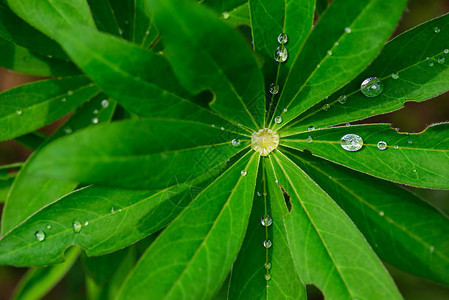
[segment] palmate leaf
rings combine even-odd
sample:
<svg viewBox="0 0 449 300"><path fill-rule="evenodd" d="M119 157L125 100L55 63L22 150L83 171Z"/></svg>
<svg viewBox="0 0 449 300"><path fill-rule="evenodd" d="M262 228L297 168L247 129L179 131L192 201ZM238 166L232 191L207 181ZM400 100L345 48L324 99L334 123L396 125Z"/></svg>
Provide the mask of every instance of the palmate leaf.
<svg viewBox="0 0 449 300"><path fill-rule="evenodd" d="M449 284L449 224L449 218L430 205L420 199L414 194L395 184L379 180L374 178L325 161L300 152L296 151L290 155L298 166L310 175L350 217L365 236L381 259L403 270L445 284Z"/></svg>
<svg viewBox="0 0 449 300"><path fill-rule="evenodd" d="M23 166L14 181L7 198L2 217L1 235L3 235L23 221L32 214L41 208L70 192L77 186L76 182L63 181L57 178L46 178L30 176L28 169L32 167L35 159L40 157L40 149L50 142L60 137L88 126L94 125L93 120L99 121L97 123L109 122L115 110L115 105L113 101L106 107L104 100L108 103L104 95L100 94L84 104L75 113L58 131L49 138L45 140L41 146L34 152Z"/></svg>
<svg viewBox="0 0 449 300"><path fill-rule="evenodd" d="M390 1L376 0L363 1L355 0L347 1L333 1L312 32L300 54L295 58L280 96L274 116L281 115L284 121L281 125L275 123L274 128L277 130L301 113L327 96L357 76L378 54L384 43L391 34L406 4L407 0L394 0Z"/></svg>
<svg viewBox="0 0 449 300"><path fill-rule="evenodd" d="M292 161L278 150L270 160L267 170L269 175L266 180L277 181L283 187L290 197L291 205L291 211L283 217L289 243L295 266L304 282L314 284L323 291L325 297L331 299L364 299L369 295L369 299L402 299L389 275L363 237L352 222L327 194L318 186Z"/></svg>
<svg viewBox="0 0 449 300"><path fill-rule="evenodd" d="M196 299L209 299L222 284L231 266L243 240L250 215L259 161L258 155L249 152L201 192L191 205L182 212L161 234L142 257L122 288L118 299L181 299L185 298ZM242 176L241 170L246 171L248 175Z"/></svg>
<svg viewBox="0 0 449 300"><path fill-rule="evenodd" d="M449 170L443 162L448 160L449 154L449 143L448 132L449 124L445 123L428 127L424 132L417 134L400 134L388 125L378 124L338 127L312 131L286 137L281 140L282 145L301 150L308 149L315 155L373 176L404 184L421 187L444 189L449 189ZM347 134L355 134L363 138L363 148L355 153L344 150L340 144L340 139ZM377 145L379 141L384 141L388 146L386 150L380 150Z"/></svg>
<svg viewBox="0 0 449 300"><path fill-rule="evenodd" d="M449 36L449 14L420 25L402 34L389 42L371 66L350 83L323 102L307 111L296 120L282 129L283 134L288 134L303 131L309 126L322 127L358 120L374 115L390 112L401 108L406 101L421 101L429 99L449 90L449 69L447 63L449 59L449 47L447 43ZM383 80L383 91L377 98L367 98L360 91L360 85L363 80L373 76ZM343 94L347 97L345 105L337 102ZM320 108L327 104L332 106L328 111L324 111ZM435 28L440 29L437 34Z"/></svg>

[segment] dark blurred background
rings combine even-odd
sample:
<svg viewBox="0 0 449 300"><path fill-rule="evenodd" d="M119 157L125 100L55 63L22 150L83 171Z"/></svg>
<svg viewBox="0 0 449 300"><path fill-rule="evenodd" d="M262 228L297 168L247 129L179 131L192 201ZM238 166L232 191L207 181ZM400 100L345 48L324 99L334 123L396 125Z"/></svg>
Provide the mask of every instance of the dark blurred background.
<svg viewBox="0 0 449 300"><path fill-rule="evenodd" d="M368 119L363 122L373 122L392 123L394 127L407 132L419 132L425 129L429 124L449 121L449 92L429 101L418 103L406 103L404 108L393 113ZM387 266L394 278L405 299L410 300L449 300L449 288L405 273L391 266ZM425 21L449 12L449 0L411 0L395 33L397 35ZM85 299L85 294L83 287L84 281L81 266L78 262L73 269L55 289L44 299ZM15 286L26 269L4 267L0 267L0 300L9 299ZM14 141L0 142L0 165L16 162L24 161L31 152L26 148ZM0 68L0 92L21 84L39 79L38 77L22 75ZM449 191L424 190L412 189L425 199L449 214ZM43 129L43 133L51 133L62 121L58 121ZM317 290L310 289L310 299L323 299ZM0 203L0 212L2 205Z"/></svg>

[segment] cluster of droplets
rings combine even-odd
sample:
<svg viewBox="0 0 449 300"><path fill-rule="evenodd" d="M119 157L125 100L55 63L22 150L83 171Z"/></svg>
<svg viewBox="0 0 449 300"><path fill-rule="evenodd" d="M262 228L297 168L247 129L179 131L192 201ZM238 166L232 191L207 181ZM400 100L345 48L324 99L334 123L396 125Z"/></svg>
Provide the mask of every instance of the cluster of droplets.
<svg viewBox="0 0 449 300"><path fill-rule="evenodd" d="M265 228L267 228L272 225L273 221L271 217L272 216L265 214L267 215L262 216L261 221L261 225ZM271 263L267 261L264 266L266 270L265 276L265 280L268 282L271 278L269 271L271 268ZM265 251L269 251L267 250L272 247L273 244L271 240L267 239L263 241L263 245L265 249L268 249ZM264 193L264 196L266 196L266 193ZM260 194L258 191L258 195ZM267 282L267 286L268 288L268 284Z"/></svg>

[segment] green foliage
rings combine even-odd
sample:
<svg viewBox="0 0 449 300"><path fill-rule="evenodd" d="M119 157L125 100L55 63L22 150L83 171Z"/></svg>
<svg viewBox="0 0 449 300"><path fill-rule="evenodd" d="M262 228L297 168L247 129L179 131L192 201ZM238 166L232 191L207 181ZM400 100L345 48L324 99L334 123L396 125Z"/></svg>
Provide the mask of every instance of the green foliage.
<svg viewBox="0 0 449 300"><path fill-rule="evenodd" d="M448 123L436 124L417 134L400 133L385 124L347 125L342 124L400 109L406 101L423 101L448 91L449 29L447 14L423 24L387 42L407 4L405 0L268 1L264 0L137 0L133 1L105 0L5 0L0 6L0 65L14 71L51 77L0 93L0 141L15 139L34 151L25 163L0 166L0 203L4 201L0 243L0 264L25 267L38 266L27 273L15 293L15 299L36 299L43 296L63 278L81 253L88 299L213 299L221 289L231 299L307 299L306 285L315 285L329 299L402 299L401 295L380 260L424 278L449 285L449 218L398 184L449 190L449 163ZM267 156L261 156L255 146L254 133L267 127L279 134L279 146ZM360 90L361 82L376 76L384 88L374 97L366 97ZM69 113L67 121L50 137L36 131ZM347 151L340 142L346 134L357 134L363 141L355 151ZM277 47L288 54L285 61L273 59ZM277 38L283 33L289 37L283 45ZM385 141L386 150L377 144Z"/></svg>

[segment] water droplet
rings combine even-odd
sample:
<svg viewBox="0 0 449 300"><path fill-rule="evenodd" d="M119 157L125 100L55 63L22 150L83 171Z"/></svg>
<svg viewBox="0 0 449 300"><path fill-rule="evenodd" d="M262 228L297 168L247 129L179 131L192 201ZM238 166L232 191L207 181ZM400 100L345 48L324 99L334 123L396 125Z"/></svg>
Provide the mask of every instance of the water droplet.
<svg viewBox="0 0 449 300"><path fill-rule="evenodd" d="M81 231L82 227L82 225L80 221L78 220L74 220L72 224L73 230L75 233L79 233Z"/></svg>
<svg viewBox="0 0 449 300"><path fill-rule="evenodd" d="M383 141L379 141L377 144L377 148L380 150L384 150L387 149L387 143Z"/></svg>
<svg viewBox="0 0 449 300"><path fill-rule="evenodd" d="M263 243L264 247L268 249L269 248L272 246L272 242L269 240L265 240Z"/></svg>
<svg viewBox="0 0 449 300"><path fill-rule="evenodd" d="M46 236L45 232L41 230L40 230L36 232L35 233L35 238L40 242L44 241L44 240Z"/></svg>
<svg viewBox="0 0 449 300"><path fill-rule="evenodd" d="M334 45L337 46L339 45L339 42L335 42Z"/></svg>
<svg viewBox="0 0 449 300"><path fill-rule="evenodd" d="M444 53L446 54L449 54L449 49L444 49Z"/></svg>
<svg viewBox="0 0 449 300"><path fill-rule="evenodd" d="M338 99L338 101L339 103L344 105L345 103L346 105L347 100L347 96L345 95L341 95Z"/></svg>
<svg viewBox="0 0 449 300"><path fill-rule="evenodd" d="M344 150L353 152L357 151L361 149L363 145L363 139L359 136L355 134L347 134L343 136L340 141L341 145Z"/></svg>
<svg viewBox="0 0 449 300"><path fill-rule="evenodd" d="M241 173L242 176L246 176L247 175L247 171L246 170L242 170Z"/></svg>
<svg viewBox="0 0 449 300"><path fill-rule="evenodd" d="M440 31L441 31L439 27L434 27L434 32L436 33L440 33Z"/></svg>
<svg viewBox="0 0 449 300"><path fill-rule="evenodd" d="M257 196L261 197L262 195L263 194L259 192L261 191L257 191Z"/></svg>
<svg viewBox="0 0 449 300"><path fill-rule="evenodd" d="M231 142L232 146L237 147L239 147L241 143L242 142L238 139L233 139Z"/></svg>
<svg viewBox="0 0 449 300"><path fill-rule="evenodd" d="M99 121L98 118L93 118L92 121L93 124L98 124Z"/></svg>
<svg viewBox="0 0 449 300"><path fill-rule="evenodd" d="M220 128L223 132L225 129L224 127L220 127Z"/></svg>
<svg viewBox="0 0 449 300"><path fill-rule="evenodd" d="M444 64L445 62L445 58L442 57L438 59L438 63L440 64Z"/></svg>
<svg viewBox="0 0 449 300"><path fill-rule="evenodd" d="M65 98L63 98L62 97L61 102L66 102L67 99Z"/></svg>
<svg viewBox="0 0 449 300"><path fill-rule="evenodd" d="M328 111L329 110L331 106L329 104L325 104L322 106L322 110L324 111Z"/></svg>
<svg viewBox="0 0 449 300"><path fill-rule="evenodd" d="M431 60L429 63L430 68L431 67L435 66L434 65L434 64Z"/></svg>
<svg viewBox="0 0 449 300"><path fill-rule="evenodd" d="M272 218L268 215L264 215L261 220L261 224L266 227L270 226L272 223Z"/></svg>
<svg viewBox="0 0 449 300"><path fill-rule="evenodd" d="M414 142L410 140L409 139L408 144L412 144Z"/></svg>
<svg viewBox="0 0 449 300"><path fill-rule="evenodd" d="M350 32L351 34L351 30L352 31L350 27L346 27L345 30L345 32L349 34Z"/></svg>
<svg viewBox="0 0 449 300"><path fill-rule="evenodd" d="M434 250L434 246L430 246L429 248L430 252L432 252L433 254Z"/></svg>
<svg viewBox="0 0 449 300"><path fill-rule="evenodd" d="M71 96L75 93L71 90L69 90L67 93L68 96Z"/></svg>
<svg viewBox="0 0 449 300"><path fill-rule="evenodd" d="M332 50L328 50L327 53L330 57L333 53Z"/></svg>
<svg viewBox="0 0 449 300"><path fill-rule="evenodd" d="M287 107L286 109L285 107L283 110L284 113L288 111Z"/></svg>
<svg viewBox="0 0 449 300"><path fill-rule="evenodd" d="M397 73L393 73L391 76L392 78L396 80L397 79L399 79L399 74Z"/></svg>
<svg viewBox="0 0 449 300"><path fill-rule="evenodd" d="M381 81L376 77L369 77L362 82L361 87L361 92L367 97L376 97L380 95L382 93L383 89L383 85Z"/></svg>
<svg viewBox="0 0 449 300"><path fill-rule="evenodd" d="M309 143L312 143L313 141L313 139L310 135L307 139L308 144Z"/></svg>
<svg viewBox="0 0 449 300"><path fill-rule="evenodd" d="M229 19L230 15L230 13L226 11L222 13L222 15L225 20Z"/></svg>
<svg viewBox="0 0 449 300"><path fill-rule="evenodd" d="M276 122L274 123L281 124L283 120L281 116L277 116L274 121Z"/></svg>
<svg viewBox="0 0 449 300"><path fill-rule="evenodd" d="M46 228L50 230L52 227L49 223L48 225L47 223Z"/></svg>
<svg viewBox="0 0 449 300"><path fill-rule="evenodd" d="M119 34L122 35L123 35L123 29L121 28L119 28Z"/></svg>
<svg viewBox="0 0 449 300"><path fill-rule="evenodd" d="M215 128L215 125L213 124L211 124L211 127Z"/></svg>
<svg viewBox="0 0 449 300"><path fill-rule="evenodd" d="M283 33L279 34L279 35L277 39L279 43L283 45L287 43L288 42L288 38L287 34Z"/></svg>
<svg viewBox="0 0 449 300"><path fill-rule="evenodd" d="M278 94L279 90L279 85L278 85L274 83L273 82L270 86L270 90L269 88L270 93L274 95Z"/></svg>
<svg viewBox="0 0 449 300"><path fill-rule="evenodd" d="M122 211L121 207L120 209L118 209L119 214L121 211L122 213Z"/></svg>
<svg viewBox="0 0 449 300"><path fill-rule="evenodd" d="M93 109L93 114L98 114L99 112L98 108L97 110L96 108L94 111Z"/></svg>
<svg viewBox="0 0 449 300"><path fill-rule="evenodd" d="M276 61L281 63L285 62L288 58L288 52L287 48L283 46L278 46L276 50L274 56L274 57Z"/></svg>
<svg viewBox="0 0 449 300"><path fill-rule="evenodd" d="M102 100L101 104L103 108L107 108L109 106L109 102L106 98L105 100Z"/></svg>
<svg viewBox="0 0 449 300"><path fill-rule="evenodd" d="M17 115L22 115L23 113L24 112L20 109L17 109L16 112Z"/></svg>
<svg viewBox="0 0 449 300"><path fill-rule="evenodd" d="M399 149L399 146L398 145L394 145L394 149Z"/></svg>
<svg viewBox="0 0 449 300"><path fill-rule="evenodd" d="M70 127L66 127L65 129L64 127L64 132L67 134L71 134L72 133L72 129Z"/></svg>
<svg viewBox="0 0 449 300"><path fill-rule="evenodd" d="M268 281L271 279L271 275L269 274L265 274L265 280Z"/></svg>
<svg viewBox="0 0 449 300"><path fill-rule="evenodd" d="M89 223L90 222L86 221L84 222L84 226L87 226Z"/></svg>
<svg viewBox="0 0 449 300"><path fill-rule="evenodd" d="M269 268L270 270L272 266L270 262L266 262L268 263L265 263L265 269L269 270Z"/></svg>
<svg viewBox="0 0 449 300"><path fill-rule="evenodd" d="M416 173L418 171L415 169L412 171Z"/></svg>
<svg viewBox="0 0 449 300"><path fill-rule="evenodd" d="M384 216L384 212L383 211L379 211L379 216Z"/></svg>
<svg viewBox="0 0 449 300"><path fill-rule="evenodd" d="M115 214L115 210L114 207L112 207L110 212L112 213L110 214Z"/></svg>
<svg viewBox="0 0 449 300"><path fill-rule="evenodd" d="M312 131L316 129L316 127L314 126L309 126L308 129L308 131Z"/></svg>
<svg viewBox="0 0 449 300"><path fill-rule="evenodd" d="M351 125L348 121L346 124L345 122L345 126L348 127Z"/></svg>

